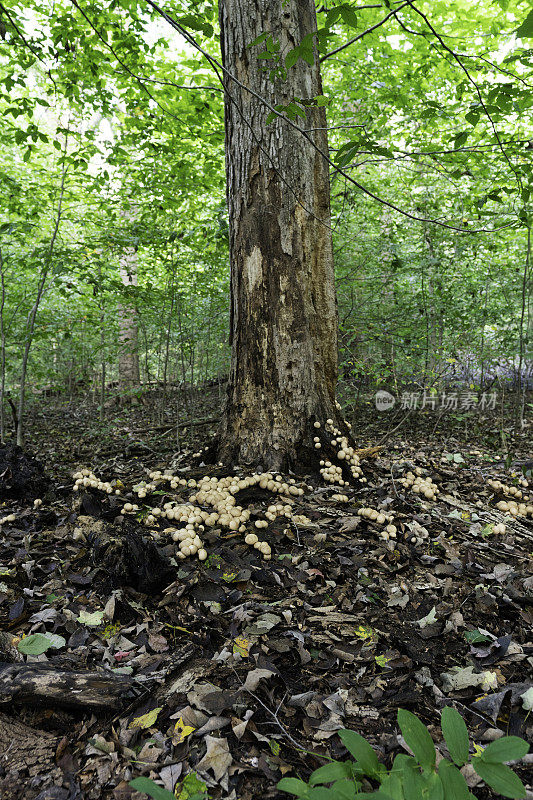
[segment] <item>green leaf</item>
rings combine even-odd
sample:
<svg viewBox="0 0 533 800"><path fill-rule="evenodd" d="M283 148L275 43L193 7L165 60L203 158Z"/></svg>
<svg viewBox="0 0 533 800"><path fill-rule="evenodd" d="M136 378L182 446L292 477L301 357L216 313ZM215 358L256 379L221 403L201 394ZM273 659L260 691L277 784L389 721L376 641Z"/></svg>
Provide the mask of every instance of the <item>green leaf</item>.
<svg viewBox="0 0 533 800"><path fill-rule="evenodd" d="M188 14L178 18L179 23L187 28L198 31L203 32L205 36L209 37L213 32L212 26L206 21L191 14Z"/></svg>
<svg viewBox="0 0 533 800"><path fill-rule="evenodd" d="M366 775L372 777L377 777L382 771L378 758L376 753L369 743L359 734L354 731L346 730L340 730L339 735L343 743L350 753L357 760L357 766L361 768Z"/></svg>
<svg viewBox="0 0 533 800"><path fill-rule="evenodd" d="M472 110L465 115L465 119L471 124L475 126L479 120L480 116L480 112L476 110Z"/></svg>
<svg viewBox="0 0 533 800"><path fill-rule="evenodd" d="M435 765L436 755L435 746L427 729L419 719L409 711L399 708L397 717L400 728L407 744L420 764L425 769L433 769Z"/></svg>
<svg viewBox="0 0 533 800"><path fill-rule="evenodd" d="M454 137L454 149L457 149L463 146L467 139L469 134L469 131L464 131Z"/></svg>
<svg viewBox="0 0 533 800"><path fill-rule="evenodd" d="M471 796L464 778L460 771L452 764L447 759L443 759L439 764L438 771L443 787L445 800L468 800Z"/></svg>
<svg viewBox="0 0 533 800"><path fill-rule="evenodd" d="M340 16L340 7L334 7L327 12L324 23L324 28L330 28L334 23Z"/></svg>
<svg viewBox="0 0 533 800"><path fill-rule="evenodd" d="M313 786L320 783L329 783L337 780L341 778L351 777L353 773L352 768L352 762L347 761L343 762L334 761L316 769L311 775L309 779L309 784Z"/></svg>
<svg viewBox="0 0 533 800"><path fill-rule="evenodd" d="M199 778L195 772L189 772L180 784L179 792L175 791L175 796L179 800L200 800L205 800L207 789L206 783Z"/></svg>
<svg viewBox="0 0 533 800"><path fill-rule="evenodd" d="M288 777L286 778L282 778L277 784L277 788L282 791L295 795L298 797L308 797L309 789L308 785L302 780L295 778Z"/></svg>
<svg viewBox="0 0 533 800"><path fill-rule="evenodd" d="M465 640L471 644L477 643L481 643L490 641L490 637L487 636L476 629L474 630L465 631L464 636Z"/></svg>
<svg viewBox="0 0 533 800"><path fill-rule="evenodd" d="M151 779L144 777L138 777L129 782L129 786L138 791L143 792L156 800L176 800L174 794L164 788L159 786Z"/></svg>
<svg viewBox="0 0 533 800"><path fill-rule="evenodd" d="M344 22L350 27L357 28L357 16L354 11L351 7L347 5L340 6L340 14Z"/></svg>
<svg viewBox="0 0 533 800"><path fill-rule="evenodd" d="M423 776L415 764L405 769L402 776L403 778L403 786L406 800L427 800L427 786Z"/></svg>
<svg viewBox="0 0 533 800"><path fill-rule="evenodd" d="M457 710L447 705L443 710L441 716L441 726L443 734L451 756L454 762L460 767L464 765L468 759L469 753L469 739L467 727L462 717Z"/></svg>
<svg viewBox="0 0 533 800"><path fill-rule="evenodd" d="M267 32L263 32L263 33L259 35L256 39L249 44L248 47L252 47L257 45L263 42L270 34Z"/></svg>
<svg viewBox="0 0 533 800"><path fill-rule="evenodd" d="M471 762L473 767L476 772L494 791L499 793L506 797L518 799L526 797L526 790L518 776L505 764L488 762L479 757L473 757Z"/></svg>
<svg viewBox="0 0 533 800"><path fill-rule="evenodd" d="M331 790L334 794L336 800L356 800L356 794L361 785L358 781L342 779L332 783Z"/></svg>
<svg viewBox="0 0 533 800"><path fill-rule="evenodd" d="M529 744L522 739L516 736L505 736L490 743L484 750L480 757L483 761L494 762L504 762L523 758L529 751Z"/></svg>
<svg viewBox="0 0 533 800"><path fill-rule="evenodd" d="M51 648L58 649L65 646L66 640L62 637L58 635L49 633L35 633L23 638L17 645L17 650L24 655L41 655Z"/></svg>
<svg viewBox="0 0 533 800"><path fill-rule="evenodd" d="M404 754L398 754L395 758L390 772L384 776L381 782L381 789L393 800L405 800L403 789L402 775L405 769L409 767L411 764L415 765L414 759Z"/></svg>
<svg viewBox="0 0 533 800"><path fill-rule="evenodd" d="M523 38L528 38L533 37L533 9L515 32L517 36Z"/></svg>
<svg viewBox="0 0 533 800"><path fill-rule="evenodd" d="M296 64L300 56L298 46L289 51L285 58L285 69L289 69Z"/></svg>
<svg viewBox="0 0 533 800"><path fill-rule="evenodd" d="M316 787L309 790L309 794L306 796L311 800L336 800L335 796L332 790L324 787Z"/></svg>

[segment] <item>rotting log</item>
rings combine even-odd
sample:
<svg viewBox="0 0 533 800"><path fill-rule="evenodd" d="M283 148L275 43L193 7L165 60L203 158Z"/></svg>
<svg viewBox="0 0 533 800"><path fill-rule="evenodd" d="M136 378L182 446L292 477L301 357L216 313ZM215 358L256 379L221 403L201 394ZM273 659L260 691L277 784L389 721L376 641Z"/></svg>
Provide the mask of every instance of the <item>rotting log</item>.
<svg viewBox="0 0 533 800"><path fill-rule="evenodd" d="M80 672L64 670L48 664L37 663L31 664L18 664L0 663L0 705L15 702L56 707L81 708L97 711L115 711L132 701L141 691L132 678L125 675L117 675L98 672Z"/></svg>

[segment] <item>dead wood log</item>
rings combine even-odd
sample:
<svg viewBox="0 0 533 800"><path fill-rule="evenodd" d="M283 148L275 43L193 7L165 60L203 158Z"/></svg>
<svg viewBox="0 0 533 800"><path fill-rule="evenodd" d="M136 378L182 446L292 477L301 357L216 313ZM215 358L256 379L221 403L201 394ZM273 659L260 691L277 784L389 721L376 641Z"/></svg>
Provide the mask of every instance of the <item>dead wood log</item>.
<svg viewBox="0 0 533 800"><path fill-rule="evenodd" d="M93 672L79 672L63 670L52 665L39 663L31 664L16 664L0 663L0 705L14 702L70 708L83 708L95 711L115 711L132 701L141 691L130 676Z"/></svg>

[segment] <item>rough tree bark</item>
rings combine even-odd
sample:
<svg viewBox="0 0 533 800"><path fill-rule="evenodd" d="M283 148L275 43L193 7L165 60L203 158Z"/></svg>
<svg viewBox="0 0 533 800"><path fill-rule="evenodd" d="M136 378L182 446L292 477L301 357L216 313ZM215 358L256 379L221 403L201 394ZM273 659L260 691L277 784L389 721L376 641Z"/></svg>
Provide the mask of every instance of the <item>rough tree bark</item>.
<svg viewBox="0 0 533 800"><path fill-rule="evenodd" d="M313 453L313 421L339 418L334 402L337 373L337 316L330 220L330 194L328 164L305 137L280 118L266 126L267 107L226 74L226 163L230 232L231 285L231 334L232 354L227 404L220 431L218 456L223 462L259 465L273 470L293 467ZM256 57L265 46L248 47L264 31L280 42L282 58L308 34L316 30L315 0L219 0L223 65L233 77L273 105L299 98L306 100L322 93L317 53L312 67L301 59L289 70L287 80L270 80L265 61ZM321 150L327 152L325 109L308 108L305 120L298 121Z"/></svg>

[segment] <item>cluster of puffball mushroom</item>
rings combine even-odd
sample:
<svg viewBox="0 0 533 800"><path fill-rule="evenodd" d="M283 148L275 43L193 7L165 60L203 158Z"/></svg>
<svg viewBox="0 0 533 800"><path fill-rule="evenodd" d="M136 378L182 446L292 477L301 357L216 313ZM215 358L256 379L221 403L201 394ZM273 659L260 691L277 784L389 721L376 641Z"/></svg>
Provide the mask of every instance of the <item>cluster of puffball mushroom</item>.
<svg viewBox="0 0 533 800"><path fill-rule="evenodd" d="M335 427L332 419L327 419L324 427L326 432L332 436L328 443L337 451L336 456L338 460L344 462L349 469L353 477L362 483L366 482L361 469L359 457L355 451L350 445L347 437L343 435L339 429ZM320 460L320 473L326 483L342 486L349 485L349 481L343 480L343 471L341 466L333 464L328 460ZM321 449L322 444L319 436L314 436L314 444L316 449ZM313 425L317 431L322 427L320 422L316 421ZM347 427L351 427L347 422Z"/></svg>
<svg viewBox="0 0 533 800"><path fill-rule="evenodd" d="M384 513L372 508L362 508L357 511L358 515L367 519L379 525L384 525L387 523L385 528L379 534L380 538L386 541L390 539L395 539L397 534L397 528L393 523L394 517L392 513L384 514Z"/></svg>
<svg viewBox="0 0 533 800"><path fill-rule="evenodd" d="M255 474L247 477L228 477L220 478L205 476L199 480L178 478L170 470L149 472L149 481L141 481L132 488L141 501L164 484L169 484L169 489L186 488L193 490L187 502L170 501L164 503L162 507L152 506L144 517L144 525L154 527L160 521L166 520L184 523L184 527L176 528L171 527L164 530L178 545L177 557L182 560L195 554L202 562L208 557L202 538L205 529L217 526L243 534L245 543L259 551L265 560L271 560L271 548L268 542L262 541L256 533L248 530L247 525L250 521L250 511L237 505L235 496L238 492L255 486L278 495L279 502L269 505L264 515L265 519L255 519L254 526L257 531L267 527L269 522L283 516L297 524L309 524L309 520L303 515L293 515L292 502L304 494L304 489L297 485L293 477L285 482L281 476L268 473ZM87 468L74 474L74 490L79 491L80 486L97 489L110 494L122 495L120 482L103 482ZM134 514L142 510L138 504L125 502L121 510L121 515Z"/></svg>
<svg viewBox="0 0 533 800"><path fill-rule="evenodd" d="M439 490L430 477L423 478L421 475L422 471L418 466L415 471L416 475L412 472L408 472L405 477L399 479L400 484L417 494L423 495L427 500L435 500L437 495L439 494Z"/></svg>
<svg viewBox="0 0 533 800"><path fill-rule="evenodd" d="M489 479L488 484L497 492L501 492L509 498L507 501L503 500L498 502L496 506L500 511L508 513L513 517L533 517L533 506L530 502L530 496L522 492L518 487L504 485L501 481L497 480ZM524 479L520 479L520 485L524 488L528 488L528 481ZM494 528L495 533L501 532Z"/></svg>

